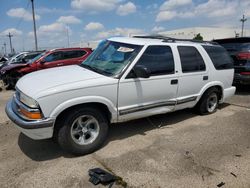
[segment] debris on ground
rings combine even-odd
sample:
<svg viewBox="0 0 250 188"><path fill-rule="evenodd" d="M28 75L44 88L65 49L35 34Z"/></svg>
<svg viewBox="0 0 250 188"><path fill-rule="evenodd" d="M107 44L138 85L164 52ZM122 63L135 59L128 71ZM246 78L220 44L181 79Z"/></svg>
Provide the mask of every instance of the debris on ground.
<svg viewBox="0 0 250 188"><path fill-rule="evenodd" d="M89 180L92 184L97 185L100 183L104 185L109 185L109 187L113 187L111 186L119 179L116 176L102 169L98 168L93 168L95 169L90 169L89 172L90 179Z"/></svg>
<svg viewBox="0 0 250 188"><path fill-rule="evenodd" d="M237 175L232 172L230 174L234 176L236 179L237 177Z"/></svg>
<svg viewBox="0 0 250 188"><path fill-rule="evenodd" d="M218 184L217 187L221 187L225 185L225 182L222 182Z"/></svg>

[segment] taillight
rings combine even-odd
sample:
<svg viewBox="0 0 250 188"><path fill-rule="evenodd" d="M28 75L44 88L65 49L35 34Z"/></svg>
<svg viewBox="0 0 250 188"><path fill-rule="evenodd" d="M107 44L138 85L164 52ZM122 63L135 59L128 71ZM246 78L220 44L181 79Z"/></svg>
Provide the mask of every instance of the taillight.
<svg viewBox="0 0 250 188"><path fill-rule="evenodd" d="M244 75L250 75L250 72L242 72L239 74Z"/></svg>
<svg viewBox="0 0 250 188"><path fill-rule="evenodd" d="M238 54L237 57L237 58L241 60L245 60L250 59L250 52L242 52Z"/></svg>

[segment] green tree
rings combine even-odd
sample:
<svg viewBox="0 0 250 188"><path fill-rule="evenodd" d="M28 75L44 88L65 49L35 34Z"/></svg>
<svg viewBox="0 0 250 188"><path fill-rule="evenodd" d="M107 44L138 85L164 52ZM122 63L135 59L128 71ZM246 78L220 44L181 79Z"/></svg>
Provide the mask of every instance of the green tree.
<svg viewBox="0 0 250 188"><path fill-rule="evenodd" d="M193 39L195 40L199 40L203 41L203 38L199 32Z"/></svg>

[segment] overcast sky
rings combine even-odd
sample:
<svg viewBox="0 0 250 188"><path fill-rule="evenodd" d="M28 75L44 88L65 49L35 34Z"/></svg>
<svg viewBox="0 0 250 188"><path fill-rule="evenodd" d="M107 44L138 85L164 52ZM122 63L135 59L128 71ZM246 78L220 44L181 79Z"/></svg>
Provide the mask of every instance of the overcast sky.
<svg viewBox="0 0 250 188"><path fill-rule="evenodd" d="M94 41L113 36L127 36L130 34L156 33L161 31L181 28L202 26L223 27L241 27L239 20L244 13L249 19L246 23L246 28L250 28L250 0L129 0L50 0L34 0L35 6L37 24L38 42L39 48L44 48L63 47L67 46L67 30L69 33L71 45L81 42ZM31 8L30 0L1 0L0 11L0 50L2 50L3 42L7 42L7 50L9 50L9 41L5 34L10 32L14 35L13 40L13 46L17 51L34 49L33 30Z"/></svg>

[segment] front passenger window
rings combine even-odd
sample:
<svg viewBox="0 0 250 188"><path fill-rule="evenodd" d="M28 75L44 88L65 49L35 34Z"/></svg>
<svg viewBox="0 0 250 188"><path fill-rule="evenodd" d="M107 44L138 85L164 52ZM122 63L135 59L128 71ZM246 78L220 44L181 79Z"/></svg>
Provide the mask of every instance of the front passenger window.
<svg viewBox="0 0 250 188"><path fill-rule="evenodd" d="M151 76L163 75L168 74L174 74L174 61L172 51L170 47L168 46L149 46L145 51L141 57L138 61L136 65L142 65L146 67L151 72Z"/></svg>

